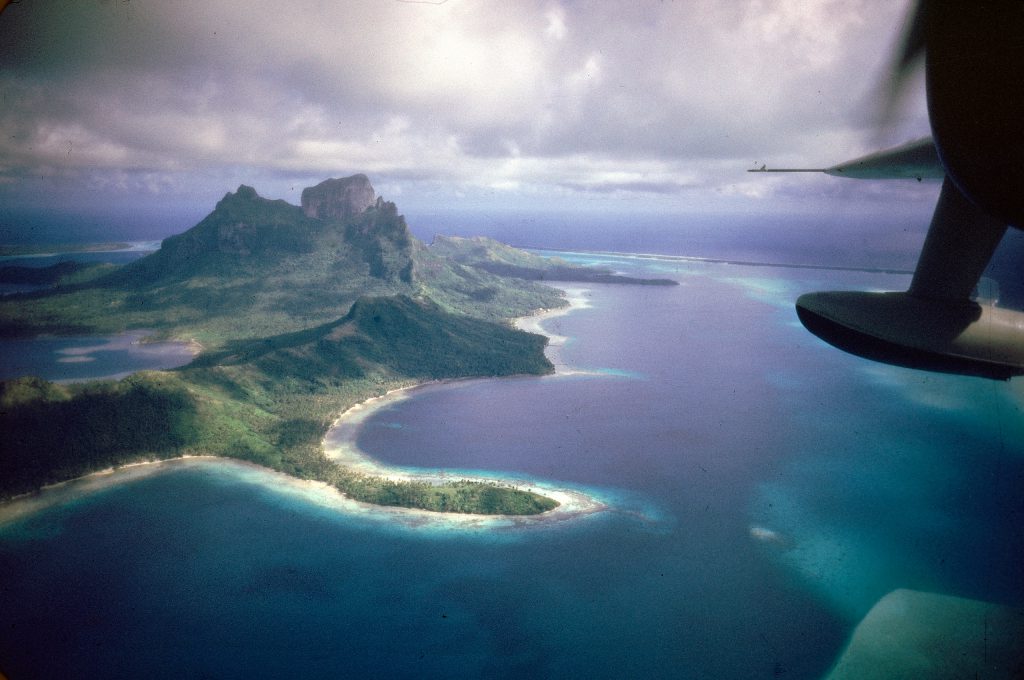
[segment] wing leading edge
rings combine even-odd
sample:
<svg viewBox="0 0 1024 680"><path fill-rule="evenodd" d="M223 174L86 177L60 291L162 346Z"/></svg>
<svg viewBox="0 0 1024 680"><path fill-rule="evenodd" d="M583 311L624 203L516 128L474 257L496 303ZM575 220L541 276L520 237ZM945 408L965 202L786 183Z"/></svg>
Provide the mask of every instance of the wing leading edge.
<svg viewBox="0 0 1024 680"><path fill-rule="evenodd" d="M862 179L941 179L946 175L934 143L930 136L906 144L868 155L826 168L770 168L764 167L748 170L748 172L770 172L774 173L803 172L822 173L834 176Z"/></svg>

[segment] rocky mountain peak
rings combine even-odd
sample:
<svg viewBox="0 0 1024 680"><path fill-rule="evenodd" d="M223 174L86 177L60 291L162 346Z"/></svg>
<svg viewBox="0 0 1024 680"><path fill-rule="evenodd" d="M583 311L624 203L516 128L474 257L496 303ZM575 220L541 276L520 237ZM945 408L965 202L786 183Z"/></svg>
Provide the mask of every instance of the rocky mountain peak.
<svg viewBox="0 0 1024 680"><path fill-rule="evenodd" d="M328 179L313 187L305 188L301 195L301 204L304 214L308 217L325 220L334 219L345 220L360 214L375 204L375 192L366 175L357 174L350 177L337 179Z"/></svg>
<svg viewBox="0 0 1024 680"><path fill-rule="evenodd" d="M257 193L254 187L242 184L235 193L235 197L240 199L253 200L260 198Z"/></svg>
<svg viewBox="0 0 1024 680"><path fill-rule="evenodd" d="M130 265L124 272L137 280L154 281L171 277L178 279L211 275L227 277L249 276L254 272L315 253L331 252L337 258L334 273L349 272L354 276L365 275L391 282L411 283L414 277L413 238L395 204L378 198L365 174L342 179L330 179L303 191L301 208L282 200L271 200L259 196L254 188L243 184L233 193L227 193L210 214L191 229L164 240L160 250Z"/></svg>

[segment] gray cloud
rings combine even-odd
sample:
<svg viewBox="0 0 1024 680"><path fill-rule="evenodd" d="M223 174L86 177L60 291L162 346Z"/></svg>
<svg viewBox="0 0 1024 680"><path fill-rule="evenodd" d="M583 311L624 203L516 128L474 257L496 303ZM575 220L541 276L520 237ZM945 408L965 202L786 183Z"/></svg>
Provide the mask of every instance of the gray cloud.
<svg viewBox="0 0 1024 680"><path fill-rule="evenodd" d="M0 19L0 95L0 194L28 200L42 178L106 191L206 195L197 184L250 176L272 181L269 194L285 195L293 180L362 171L414 200L418 187L425 195L500 192L506 201L515 197L627 194L693 203L791 201L823 193L855 201L858 189L748 177L743 171L754 162L831 164L867 151L874 139L865 110L897 33L905 6L868 0L594 3L529 0L513 3L448 2L442 5L372 1L288 4L247 0L115 1L57 0L11 5ZM926 120L919 100L910 105L904 138L920 135Z"/></svg>
<svg viewBox="0 0 1024 680"><path fill-rule="evenodd" d="M634 181L620 182L609 181L587 184L583 183L563 182L558 185L574 191L587 192L593 192L601 194L607 194L621 192L656 194L675 194L690 188L686 184L670 182L656 182Z"/></svg>

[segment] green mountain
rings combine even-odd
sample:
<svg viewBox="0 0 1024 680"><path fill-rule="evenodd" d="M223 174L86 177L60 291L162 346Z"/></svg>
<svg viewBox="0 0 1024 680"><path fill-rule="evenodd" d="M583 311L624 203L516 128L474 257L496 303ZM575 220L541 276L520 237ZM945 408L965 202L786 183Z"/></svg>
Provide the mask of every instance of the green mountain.
<svg viewBox="0 0 1024 680"><path fill-rule="evenodd" d="M511 284L508 279L440 257L412 236L394 203L378 198L364 175L328 180L303 192L303 206L263 198L247 185L225 196L208 216L186 232L166 239L159 251L112 272L110 267L91 268L68 283L43 292L0 300L0 336L58 333L116 332L128 329L153 329L161 338L196 339L210 349L237 338L259 338L313 327L343 317L359 296L402 295L433 298L446 311L465 313L497 321L528 313L533 309L563 305L556 290L533 284Z"/></svg>
<svg viewBox="0 0 1024 680"><path fill-rule="evenodd" d="M365 501L448 511L535 513L554 507L554 502L532 493L474 482L455 482L441 486L394 482L355 474L325 458L320 441L339 411L388 390L435 379L551 372L542 337L512 329L507 319L540 308L565 304L558 292L535 283L513 280L453 261L413 238L395 205L376 197L365 175L327 181L303 191L303 206L261 198L250 186L226 195L209 215L188 231L165 240L160 250L127 266L90 268L57 277L54 289L0 300L0 330L5 333L104 332L147 327L166 337L198 339L206 349L189 365L173 371L142 372L118 381L59 386L29 377L0 383L0 499L105 467L190 454L210 454L244 459L297 476L329 482L351 497Z"/></svg>
<svg viewBox="0 0 1024 680"><path fill-rule="evenodd" d="M403 217L398 215L396 205L378 198L357 209L347 204L347 196L352 185L364 184L371 197L374 193L365 176L358 175L342 180L328 180L320 185L323 204L328 203L327 188L333 188L338 209L334 212L307 210L280 200L270 200L259 197L254 188L243 185L234 193L227 194L210 214L192 229L164 241L160 250L125 268L123 276L134 283L148 284L212 275L223 277L246 277L270 271L290 270L301 261L319 264L329 260L330 268L317 270L325 276L369 277L392 282L412 283L412 240Z"/></svg>
<svg viewBox="0 0 1024 680"><path fill-rule="evenodd" d="M306 330L264 339L230 342L220 351L205 353L194 362L193 367L253 365L267 375L283 377L307 376L364 377L367 365L388 369L396 376L422 378L484 376L551 372L552 366L543 355L544 337L516 331L506 326L462 315L450 314L428 299L415 300L403 295L388 297L364 297L357 300L343 319Z"/></svg>

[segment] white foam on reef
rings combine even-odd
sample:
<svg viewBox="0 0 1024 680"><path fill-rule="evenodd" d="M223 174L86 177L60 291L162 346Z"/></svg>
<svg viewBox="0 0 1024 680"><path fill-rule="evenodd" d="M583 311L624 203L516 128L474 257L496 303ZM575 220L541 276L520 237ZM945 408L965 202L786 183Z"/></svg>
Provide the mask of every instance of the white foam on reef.
<svg viewBox="0 0 1024 680"><path fill-rule="evenodd" d="M86 355L74 355L72 356L68 356L57 359L57 363L86 363L90 362L95 361L94 357Z"/></svg>
<svg viewBox="0 0 1024 680"><path fill-rule="evenodd" d="M382 506L354 501L324 482L300 479L252 463L212 456L188 456L169 460L139 463L101 471L47 487L0 505L0 526L20 520L43 510L67 504L110 488L170 472L190 470L229 476L233 480L259 487L270 494L339 513L339 518L398 529L433 532L452 533L524 529L545 529L564 525L566 521L590 516L606 508L606 504L579 490L559 487L553 484L522 481L526 487L559 501L559 507L542 515L520 516L502 516L442 513L397 507Z"/></svg>
<svg viewBox="0 0 1024 680"><path fill-rule="evenodd" d="M160 249L162 245L162 240L149 240L147 241L138 241L128 242L129 247L123 250L134 252L152 252Z"/></svg>
<svg viewBox="0 0 1024 680"><path fill-rule="evenodd" d="M1008 442L1020 441L1024 435L1024 378L1017 378L1004 382L901 368L872 362L863 362L858 368L871 384L889 392L889 398L905 400L919 406L955 415L959 418L976 420L984 428L998 433ZM1005 450L1012 452L1017 449L1009 445Z"/></svg>
<svg viewBox="0 0 1024 680"><path fill-rule="evenodd" d="M213 459L206 464L219 466L236 478L257 485L278 496L289 498L338 513L342 519L381 528L411 531L421 534L444 534L515 529L534 529L551 528L561 525L567 520L588 516L603 509L605 505L593 501L590 496L576 490L559 488L553 485L535 484L529 488L559 501L560 507L541 515L521 516L505 516L444 513L392 506L384 506L356 501L346 496L327 483L309 480L302 480L252 464L224 459ZM401 479L402 475L396 473L391 479Z"/></svg>
<svg viewBox="0 0 1024 680"><path fill-rule="evenodd" d="M749 526L749 534L751 538L760 543L774 546L786 549L793 547L793 541L788 536L777 531L763 526L755 525Z"/></svg>
<svg viewBox="0 0 1024 680"><path fill-rule="evenodd" d="M892 569L894 556L885 544L821 517L802 497L787 485L775 483L761 485L756 506L760 509L749 529L752 539L777 551L777 559L836 609L851 618L859 617L884 589Z"/></svg>

